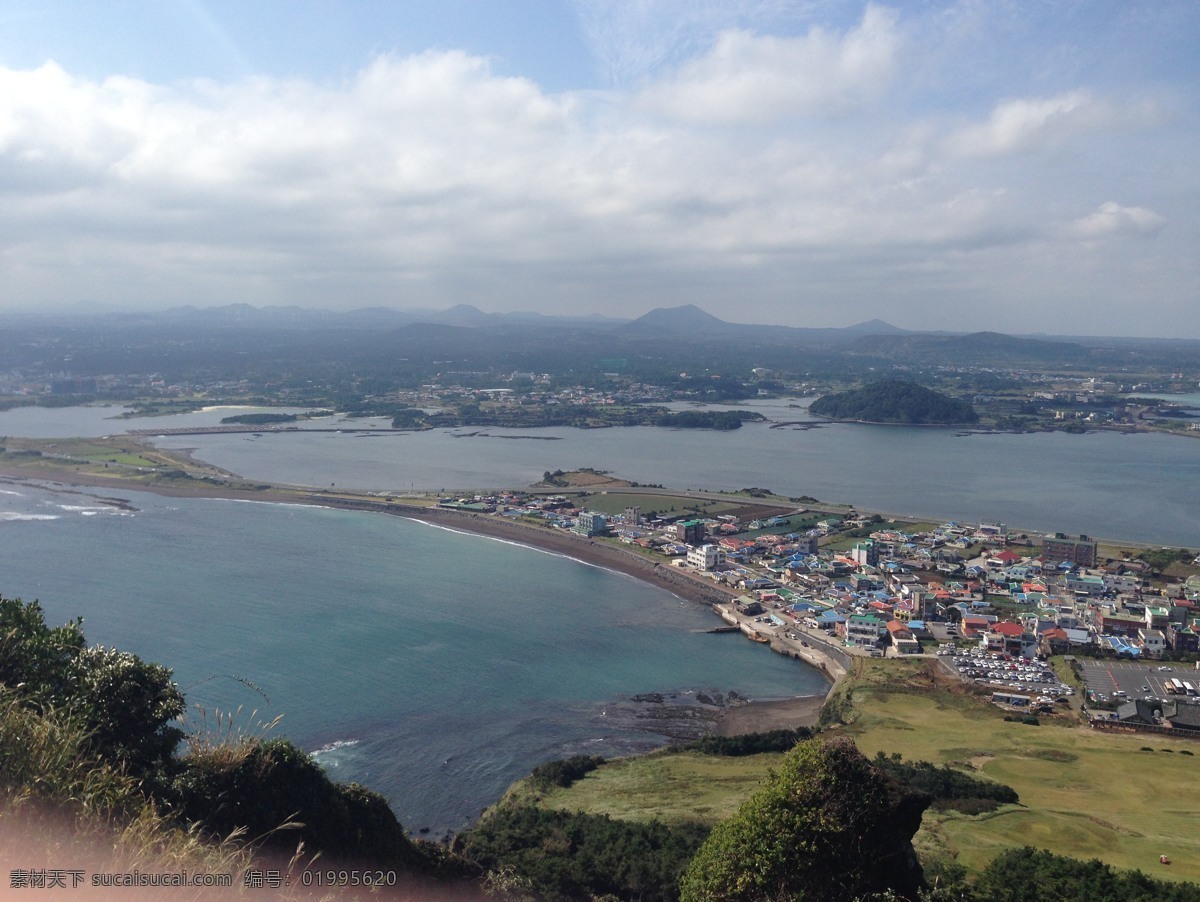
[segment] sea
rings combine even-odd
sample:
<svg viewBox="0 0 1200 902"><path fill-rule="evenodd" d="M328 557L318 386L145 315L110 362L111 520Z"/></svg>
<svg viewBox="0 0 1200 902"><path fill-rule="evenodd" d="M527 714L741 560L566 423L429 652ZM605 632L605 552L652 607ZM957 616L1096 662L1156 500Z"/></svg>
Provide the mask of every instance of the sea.
<svg viewBox="0 0 1200 902"><path fill-rule="evenodd" d="M407 829L436 836L462 829L515 780L543 761L576 754L627 755L665 743L666 738L612 715L634 694L667 693L686 701L702 691L767 699L822 693L826 683L817 671L734 636L704 632L718 622L709 610L619 574L535 550L376 513L8 483L0 485L0 594L41 601L52 624L82 615L89 641L120 647L172 667L191 704L188 728L284 734L312 753L337 780L361 782L383 793ZM593 467L647 484L713 491L753 487L938 521L985 522L1166 545L1200 547L1200 440L1157 434L981 434L948 429L827 424L809 416L805 399L771 399L750 404L770 420L729 432L656 429L450 429L378 435L352 431L385 422L332 417L313 423L330 431L167 436L153 440L255 480L394 493L528 486L548 470ZM114 420L121 408L20 409L0 413L0 434L47 438L217 424L228 408L150 419Z"/></svg>
<svg viewBox="0 0 1200 902"><path fill-rule="evenodd" d="M818 671L734 635L707 633L722 622L707 608L615 572L501 541L444 529L393 516L304 506L203 499L168 499L145 493L0 483L0 593L42 603L47 622L56 625L81 616L88 642L118 647L170 667L190 703L185 728L207 736L286 736L311 753L337 781L361 783L383 794L407 830L437 838L462 829L540 762L580 754L621 757L666 744L652 721L639 728L615 714L633 696L656 692L689 704L701 693L772 699L824 693L827 684Z"/></svg>

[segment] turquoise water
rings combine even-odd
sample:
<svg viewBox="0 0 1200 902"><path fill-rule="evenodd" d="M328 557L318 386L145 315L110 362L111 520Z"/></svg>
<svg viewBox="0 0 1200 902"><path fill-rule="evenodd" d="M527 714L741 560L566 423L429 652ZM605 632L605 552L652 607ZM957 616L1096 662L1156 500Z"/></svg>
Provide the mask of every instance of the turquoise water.
<svg viewBox="0 0 1200 902"><path fill-rule="evenodd" d="M719 623L710 611L622 575L514 545L382 515L283 505L175 499L121 492L137 510L123 513L92 494L65 494L0 483L0 593L41 601L52 624L82 615L89 641L118 646L172 667L190 702L211 712L243 710L234 720L244 730L283 714L279 731L315 753L337 779L360 781L384 793L407 829L458 830L538 762L577 753L625 754L662 744L663 738L606 724L607 706L634 693L714 688L764 698L822 693L826 685L816 671L734 636L699 633Z"/></svg>

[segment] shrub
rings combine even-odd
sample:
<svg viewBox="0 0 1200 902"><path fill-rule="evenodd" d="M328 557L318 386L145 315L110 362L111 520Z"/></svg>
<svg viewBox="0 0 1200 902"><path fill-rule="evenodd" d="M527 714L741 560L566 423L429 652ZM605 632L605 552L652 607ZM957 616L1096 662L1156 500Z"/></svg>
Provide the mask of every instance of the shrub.
<svg viewBox="0 0 1200 902"><path fill-rule="evenodd" d="M606 762L603 757L579 755L570 758L547 762L534 768L531 775L531 781L538 789L547 790L553 787L565 788Z"/></svg>

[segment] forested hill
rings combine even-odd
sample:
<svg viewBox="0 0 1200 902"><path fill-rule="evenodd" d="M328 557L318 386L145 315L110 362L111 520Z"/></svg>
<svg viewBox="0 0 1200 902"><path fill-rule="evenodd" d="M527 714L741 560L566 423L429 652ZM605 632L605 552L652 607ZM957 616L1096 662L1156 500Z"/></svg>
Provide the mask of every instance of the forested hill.
<svg viewBox="0 0 1200 902"><path fill-rule="evenodd" d="M909 381L901 380L887 380L869 384L857 390L826 395L811 404L810 411L815 414L833 419L909 425L940 424L944 425L972 423L978 422L978 414L968 402L952 398Z"/></svg>

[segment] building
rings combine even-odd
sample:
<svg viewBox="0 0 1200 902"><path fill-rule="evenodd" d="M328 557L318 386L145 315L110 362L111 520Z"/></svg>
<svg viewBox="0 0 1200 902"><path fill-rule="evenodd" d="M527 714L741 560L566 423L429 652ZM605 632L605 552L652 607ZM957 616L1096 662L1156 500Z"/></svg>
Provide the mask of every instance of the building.
<svg viewBox="0 0 1200 902"><path fill-rule="evenodd" d="M846 622L845 638L848 644L863 646L876 646L881 635L886 629L885 622L871 614L855 614L850 616Z"/></svg>
<svg viewBox="0 0 1200 902"><path fill-rule="evenodd" d="M1048 558L1057 561L1069 561L1083 567L1095 567L1097 558L1097 543L1086 535L1081 534L1076 538L1072 538L1062 533L1057 533L1052 537L1048 536L1044 537L1042 543L1044 555Z"/></svg>
<svg viewBox="0 0 1200 902"><path fill-rule="evenodd" d="M693 519L674 524L675 538L679 541L690 545L697 546L703 543L706 533L704 521Z"/></svg>
<svg viewBox="0 0 1200 902"><path fill-rule="evenodd" d="M591 537L606 534L608 527L607 519L603 513L585 510L577 516L574 531L581 535Z"/></svg>
<svg viewBox="0 0 1200 902"><path fill-rule="evenodd" d="M1159 656L1166 650L1166 638L1163 632L1158 629L1140 629L1138 632L1138 637L1141 642L1144 653L1153 656Z"/></svg>
<svg viewBox="0 0 1200 902"><path fill-rule="evenodd" d="M890 635L892 644L898 654L921 654L921 647L908 626L899 621L894 620L887 623L887 628Z"/></svg>
<svg viewBox="0 0 1200 902"><path fill-rule="evenodd" d="M878 565L879 559L879 549L877 543L873 539L868 539L854 545L850 553L850 557L860 566L865 566L874 567Z"/></svg>
<svg viewBox="0 0 1200 902"><path fill-rule="evenodd" d="M721 566L725 561L725 551L718 545L706 544L698 547L690 548L687 554L686 559L688 564L698 570L706 572L714 570Z"/></svg>

